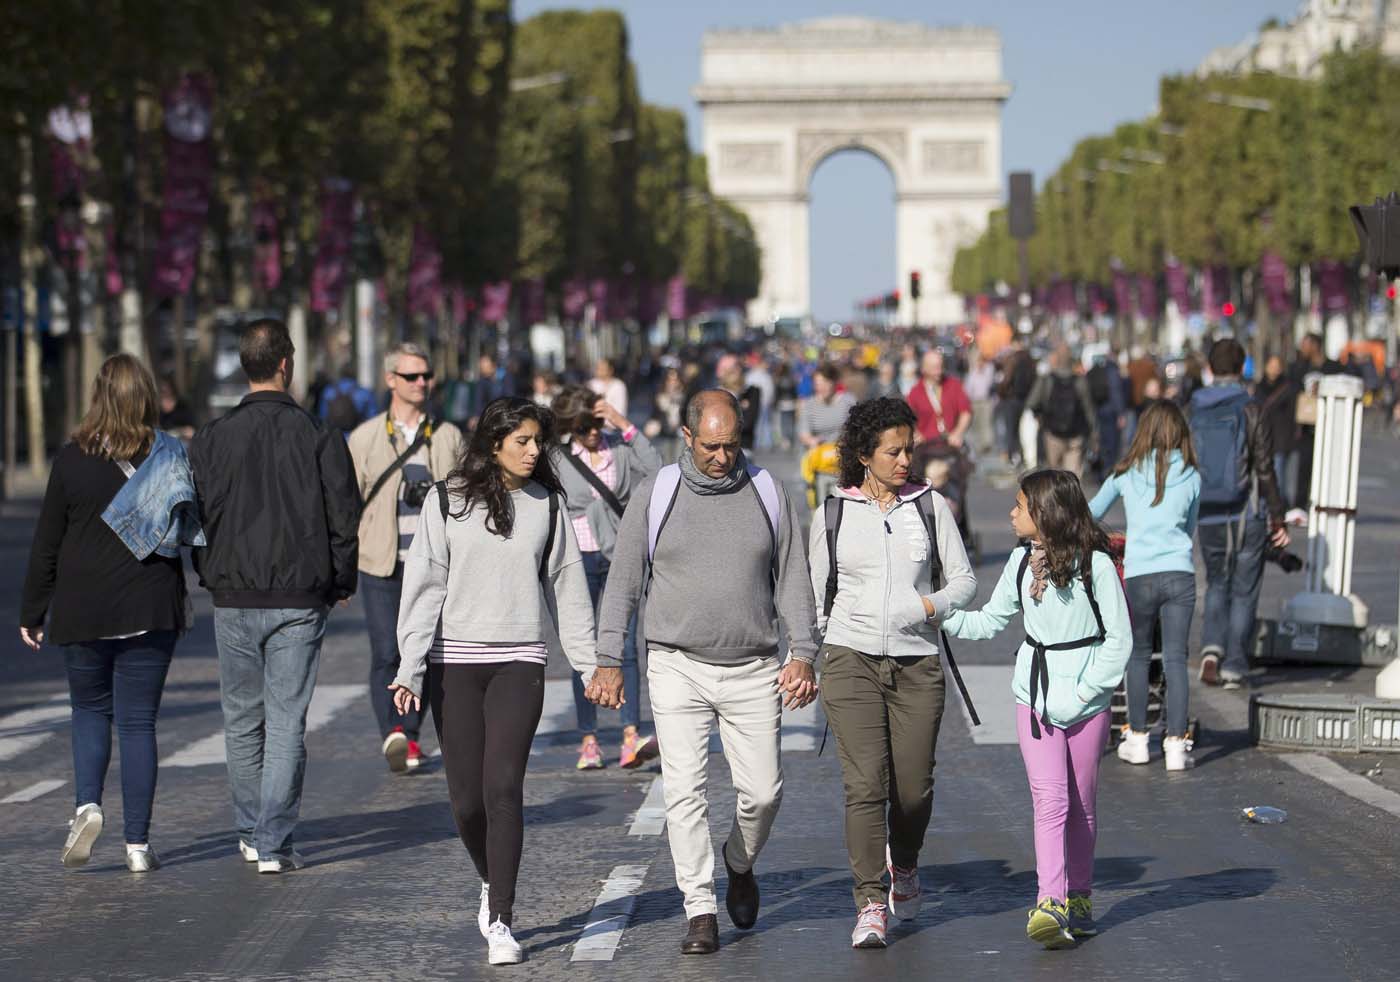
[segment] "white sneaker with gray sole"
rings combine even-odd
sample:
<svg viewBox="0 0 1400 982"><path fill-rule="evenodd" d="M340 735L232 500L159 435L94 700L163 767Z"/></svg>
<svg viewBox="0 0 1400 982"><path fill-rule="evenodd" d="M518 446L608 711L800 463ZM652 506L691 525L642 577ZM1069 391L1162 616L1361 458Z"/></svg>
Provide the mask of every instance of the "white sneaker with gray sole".
<svg viewBox="0 0 1400 982"><path fill-rule="evenodd" d="M103 827L104 819L101 807L95 803L87 803L77 809L60 857L64 867L75 868L86 864L90 857L92 848Z"/></svg>
<svg viewBox="0 0 1400 982"><path fill-rule="evenodd" d="M258 861L258 873L263 874L278 874L303 869L304 861L300 855L294 851L284 856L274 856L264 859L260 857Z"/></svg>

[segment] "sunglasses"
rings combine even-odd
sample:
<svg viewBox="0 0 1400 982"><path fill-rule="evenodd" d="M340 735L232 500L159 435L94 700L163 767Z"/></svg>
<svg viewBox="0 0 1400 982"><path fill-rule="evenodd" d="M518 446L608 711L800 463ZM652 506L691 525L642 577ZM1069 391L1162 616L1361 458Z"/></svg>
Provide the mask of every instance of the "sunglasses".
<svg viewBox="0 0 1400 982"><path fill-rule="evenodd" d="M579 432L588 432L594 430L600 430L604 428L604 423L602 419L595 417L584 419L579 427Z"/></svg>
<svg viewBox="0 0 1400 982"><path fill-rule="evenodd" d="M435 375L432 371L408 373L396 372L393 374L404 380L411 383L421 381L431 381Z"/></svg>

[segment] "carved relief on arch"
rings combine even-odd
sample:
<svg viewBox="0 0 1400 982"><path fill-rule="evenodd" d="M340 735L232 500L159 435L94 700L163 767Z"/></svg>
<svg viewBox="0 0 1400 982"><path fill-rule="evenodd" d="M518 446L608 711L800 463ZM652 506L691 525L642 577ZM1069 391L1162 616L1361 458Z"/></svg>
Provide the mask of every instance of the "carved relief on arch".
<svg viewBox="0 0 1400 982"><path fill-rule="evenodd" d="M781 165L781 144L777 142L725 142L719 146L719 168L726 172L753 175L772 175L780 173Z"/></svg>
<svg viewBox="0 0 1400 982"><path fill-rule="evenodd" d="M812 130L799 132L797 139L798 174L801 185L805 187L810 182L813 172L826 156L843 149L862 149L872 153L883 160L893 173L897 188L902 184L907 162L908 138L904 130L854 130Z"/></svg>

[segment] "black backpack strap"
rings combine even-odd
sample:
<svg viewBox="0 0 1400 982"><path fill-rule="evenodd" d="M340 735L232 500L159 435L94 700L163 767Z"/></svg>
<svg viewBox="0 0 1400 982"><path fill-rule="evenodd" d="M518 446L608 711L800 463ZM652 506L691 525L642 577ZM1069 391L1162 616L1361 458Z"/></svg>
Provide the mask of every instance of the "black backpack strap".
<svg viewBox="0 0 1400 982"><path fill-rule="evenodd" d="M833 608L838 588L837 549L837 541L844 511L844 498L833 495L827 497L824 503L825 532L829 565L823 607L823 616L829 618Z"/></svg>
<svg viewBox="0 0 1400 982"><path fill-rule="evenodd" d="M1027 545L1018 569L1016 580L1019 599L1023 610L1025 609L1025 604L1023 580L1028 569L1031 552L1031 547Z"/></svg>
<svg viewBox="0 0 1400 982"><path fill-rule="evenodd" d="M930 592L936 592L943 580L943 568L938 547L936 514L933 505L932 496L934 492L930 491L919 496L915 501L916 506L922 517L929 540L930 576Z"/></svg>
<svg viewBox="0 0 1400 982"><path fill-rule="evenodd" d="M435 484L441 513L444 523L446 523L449 517L449 496L446 481L440 481Z"/></svg>
<svg viewBox="0 0 1400 982"><path fill-rule="evenodd" d="M1093 639L1094 643L1102 643L1106 636L1106 632L1099 605L1096 598L1093 586L1092 553L1089 568L1083 575L1082 579L1091 608L1096 622L1097 636Z"/></svg>
<svg viewBox="0 0 1400 982"><path fill-rule="evenodd" d="M596 473L566 446L562 450L562 455L577 471L619 518L623 516L625 510L624 506L613 491L598 477Z"/></svg>
<svg viewBox="0 0 1400 982"><path fill-rule="evenodd" d="M551 554L555 543L560 509L559 494L551 489L549 493L549 526L544 549L539 568L539 577L542 581L547 579Z"/></svg>

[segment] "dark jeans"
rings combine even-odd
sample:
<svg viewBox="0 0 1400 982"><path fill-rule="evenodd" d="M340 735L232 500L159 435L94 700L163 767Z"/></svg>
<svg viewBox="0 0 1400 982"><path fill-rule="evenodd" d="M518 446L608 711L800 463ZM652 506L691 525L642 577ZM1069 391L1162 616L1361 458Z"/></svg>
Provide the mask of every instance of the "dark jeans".
<svg viewBox="0 0 1400 982"><path fill-rule="evenodd" d="M629 623L622 658L625 703L620 709L621 725L637 727L640 723L640 677L636 643L637 620L635 613ZM597 623L600 604L611 563L598 551L582 552L585 572ZM586 699L581 674L572 672L573 692L579 730L584 734L597 733L597 706Z"/></svg>
<svg viewBox="0 0 1400 982"><path fill-rule="evenodd" d="M127 844L147 843L157 776L156 723L164 686L177 638L175 631L162 631L124 640L100 640L63 646L72 710L72 744L76 790L75 805L101 802L112 749L111 729L115 722L120 749L124 834Z"/></svg>
<svg viewBox="0 0 1400 982"><path fill-rule="evenodd" d="M531 744L543 710L544 665L521 661L487 664L444 664L429 661L427 672L434 724L437 731L453 815L459 835L484 883L489 884L490 917L510 925L523 843L523 785Z"/></svg>
<svg viewBox="0 0 1400 982"><path fill-rule="evenodd" d="M1002 398L997 404L997 412L1002 421L1003 431L1003 453L1009 458L1018 459L1024 456L1020 442L1020 421L1025 408L1025 401L1012 398Z"/></svg>
<svg viewBox="0 0 1400 982"><path fill-rule="evenodd" d="M1167 735L1180 737L1186 735L1189 713L1187 655L1190 627L1196 600L1195 574L1183 572L1162 572L1127 578L1125 584L1133 631L1133 647L1126 678L1129 723L1134 731L1146 731L1150 660L1153 649L1154 624L1160 619L1163 661L1166 685L1166 709Z"/></svg>
<svg viewBox="0 0 1400 982"><path fill-rule="evenodd" d="M1198 525L1197 534L1205 566L1207 582L1202 634L1202 648L1223 652L1221 671L1233 676L1243 676L1248 670L1247 652L1253 635L1264 564L1264 552L1268 536L1267 523L1261 518L1248 518L1242 531L1239 519L1220 524Z"/></svg>
<svg viewBox="0 0 1400 982"><path fill-rule="evenodd" d="M251 843L263 860L292 853L306 766L305 734L307 713L313 694L328 609L216 608L214 626L218 651L228 773L237 833L243 841Z"/></svg>
<svg viewBox="0 0 1400 982"><path fill-rule="evenodd" d="M419 741L423 715L430 700L425 693L419 709L409 708L407 713L399 715L388 687L396 677L400 661L397 643L397 620L402 589L403 563L398 563L390 577L379 577L360 572L359 590L364 606L371 658L369 678L370 698L377 721L381 740L397 727L402 729L408 740Z"/></svg>

